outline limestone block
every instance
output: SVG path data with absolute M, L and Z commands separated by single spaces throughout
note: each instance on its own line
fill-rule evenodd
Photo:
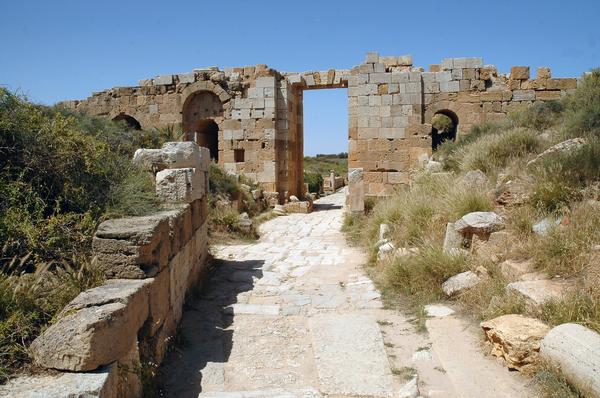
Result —
M 394 83 L 405 83 L 409 82 L 410 78 L 410 74 L 407 72 L 392 72 L 391 75 L 391 82 Z
M 513 100 L 516 101 L 534 101 L 536 96 L 536 94 L 534 90 L 514 90 L 513 93 Z
M 443 92 L 458 92 L 460 88 L 459 81 L 450 81 L 448 82 L 440 82 L 440 91 Z
M 567 323 L 555 327 L 548 332 L 541 342 L 540 351 L 541 358 L 556 366 L 568 381 L 580 389 L 586 396 L 595 397 L 600 397 L 600 335 L 593 331 L 579 324 Z
M 128 353 L 136 341 L 138 331 L 148 316 L 148 286 L 153 282 L 152 278 L 143 280 L 115 280 L 99 287 L 87 290 L 78 296 L 61 311 L 56 322 L 43 332 L 30 346 L 36 363 L 48 368 L 75 371 L 89 371 L 118 360 Z
M 536 79 L 550 79 L 551 77 L 551 72 L 550 68 L 546 67 L 538 67 L 536 71 Z
M 115 363 L 91 372 L 83 373 L 76 373 L 68 372 L 51 375 L 44 375 L 24 376 L 18 377 L 9 381 L 4 385 L 0 385 L 0 396 L 4 397 L 19 398 L 45 398 L 84 397 L 119 398 L 118 389 L 118 364 Z
M 540 306 L 551 300 L 559 300 L 563 297 L 565 292 L 569 285 L 563 281 L 559 281 L 543 279 L 533 280 L 521 281 L 509 283 L 506 287 L 507 290 L 517 293 L 521 296 L 531 305 L 536 306 Z
M 504 228 L 504 220 L 494 212 L 473 212 L 467 214 L 455 223 L 455 229 L 463 235 L 473 235 L 471 234 L 484 235 L 489 234 L 493 232 L 498 231 Z
M 526 373 L 531 373 L 535 371 L 539 359 L 540 343 L 550 328 L 542 322 L 534 318 L 530 318 L 515 314 L 510 314 L 498 317 L 480 324 L 484 332 L 486 342 L 491 350 L 491 354 L 504 359 L 511 370 L 517 370 Z
M 210 152 L 208 148 L 198 146 L 195 142 L 189 141 L 185 141 L 181 142 L 166 142 L 161 149 L 163 156 L 163 161 L 167 164 L 168 168 L 174 169 L 191 167 L 201 171 L 208 171 L 210 163 Z
M 158 76 L 153 79 L 153 84 L 156 85 L 168 85 L 173 84 L 173 75 L 165 75 L 161 76 Z
M 311 213 L 313 209 L 313 205 L 311 201 L 294 201 L 285 204 L 284 209 L 286 213 Z
M 161 149 L 148 149 L 140 148 L 135 151 L 133 158 L 133 163 L 137 166 L 144 170 L 150 171 L 155 173 L 163 169 L 167 168 L 167 165 L 163 158 L 163 154 Z
M 533 265 L 531 260 L 519 261 L 511 260 L 507 260 L 499 264 L 500 271 L 504 278 L 508 280 L 514 280 L 518 279 L 522 276 L 533 271 Z
M 444 70 L 449 70 L 453 68 L 454 68 L 454 63 L 452 58 L 446 58 L 442 60 L 441 68 Z
M 471 170 L 464 175 L 461 180 L 461 183 L 468 187 L 477 188 L 482 188 L 486 187 L 489 183 L 489 178 L 480 170 Z
M 190 84 L 195 82 L 195 74 L 194 72 L 190 72 L 188 73 L 182 74 L 178 74 L 177 76 L 180 84 Z
M 172 212 L 161 212 L 150 216 L 132 217 L 108 220 L 101 223 L 96 232 L 92 242 L 92 247 L 98 266 L 108 278 L 127 278 L 138 279 L 152 276 L 167 265 L 170 252 L 169 227 L 169 218 Z
M 530 77 L 530 68 L 526 66 L 512 66 L 511 69 L 510 74 L 510 78 L 516 80 L 528 80 Z
M 473 271 L 467 271 L 453 276 L 447 280 L 442 284 L 442 289 L 444 293 L 448 296 L 452 296 L 460 293 L 473 287 L 477 285 L 481 280 Z
M 454 226 L 454 223 L 447 223 L 445 236 L 443 244 L 443 251 L 448 253 L 454 250 L 462 247 L 463 237 L 460 233 L 457 232 Z
M 265 77 L 260 77 L 256 79 L 256 87 L 262 88 L 271 87 L 275 87 L 276 83 L 276 80 L 274 76 L 263 76 Z
M 157 173 L 156 178 L 156 192 L 157 196 L 166 202 L 173 203 L 190 203 L 195 200 L 202 198 L 206 192 L 205 181 L 205 173 L 192 168 L 178 168 L 176 169 L 166 169 Z

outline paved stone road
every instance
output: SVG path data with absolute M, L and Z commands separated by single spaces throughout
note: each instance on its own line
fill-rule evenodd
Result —
M 361 269 L 365 259 L 359 250 L 348 247 L 340 230 L 343 216 L 344 193 L 338 193 L 316 201 L 316 211 L 308 215 L 295 214 L 277 218 L 261 225 L 261 240 L 252 244 L 217 247 L 212 250 L 218 260 L 216 272 L 202 296 L 190 303 L 184 314 L 181 329 L 182 341 L 166 360 L 162 370 L 162 382 L 169 397 L 221 397 L 225 398 L 286 397 L 395 397 L 414 373 L 418 373 L 421 395 L 434 397 L 528 397 L 522 378 L 507 372 L 501 365 L 482 356 L 477 349 L 474 327 L 455 318 L 433 319 L 427 323 L 439 336 L 440 344 L 423 334 L 416 333 L 413 325 L 398 312 L 383 309 L 379 293 Z M 454 339 L 467 342 L 475 347 L 451 355 Z M 449 325 L 447 334 L 442 331 Z

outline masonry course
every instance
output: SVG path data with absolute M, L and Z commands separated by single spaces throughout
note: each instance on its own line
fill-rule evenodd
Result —
M 211 147 L 211 155 L 228 171 L 245 176 L 259 183 L 262 189 L 284 204 L 291 194 L 303 198 L 303 94 L 304 90 L 348 88 L 348 115 L 349 169 L 362 169 L 363 181 L 350 185 L 350 196 L 360 195 L 354 202 L 359 210 L 363 196 L 385 196 L 391 194 L 396 186 L 410 183 L 410 169 L 417 168 L 423 155 L 432 155 L 432 117 L 439 112 L 454 119 L 458 135 L 467 132 L 472 125 L 485 122 L 497 122 L 506 118 L 507 113 L 540 101 L 556 100 L 575 89 L 578 81 L 574 78 L 552 78 L 550 68 L 539 67 L 534 79 L 528 66 L 513 66 L 508 74 L 500 74 L 495 66 L 484 64 L 482 58 L 446 58 L 439 64 L 430 65 L 428 72 L 421 67 L 415 67 L 411 56 L 383 56 L 371 51 L 363 63 L 350 69 L 334 69 L 300 72 L 279 72 L 263 64 L 221 70 L 216 67 L 196 69 L 187 73 L 160 76 L 140 81 L 136 87 L 117 87 L 96 93 L 84 100 L 62 102 L 62 106 L 88 113 L 112 118 L 127 116 L 136 120 L 142 128 L 181 127 L 186 135 L 185 139 L 195 141 L 201 146 Z M 213 130 L 207 130 L 207 125 L 214 122 Z

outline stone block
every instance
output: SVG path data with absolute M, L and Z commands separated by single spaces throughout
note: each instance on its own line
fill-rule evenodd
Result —
M 256 79 L 256 87 L 260 88 L 275 87 L 276 83 L 276 78 L 273 76 L 264 76 Z
M 451 81 L 447 82 L 440 82 L 440 91 L 443 92 L 458 92 L 460 88 L 459 82 L 457 81 Z
M 42 375 L 23 376 L 15 378 L 9 381 L 4 385 L 0 385 L 0 397 L 23 398 L 55 398 L 74 397 L 81 398 L 86 397 L 119 398 L 119 393 L 118 389 L 119 381 L 119 365 L 115 363 L 91 372 L 81 373 L 66 372 L 50 375 Z
M 118 360 L 128 353 L 137 340 L 137 333 L 148 316 L 148 286 L 153 282 L 152 278 L 143 280 L 115 280 L 99 287 L 87 290 L 78 296 L 61 311 L 56 322 L 43 332 L 30 346 L 36 363 L 47 368 L 72 371 L 90 371 Z
M 410 74 L 407 72 L 392 72 L 391 75 L 391 82 L 394 83 L 405 83 L 409 82 L 410 78 Z
M 445 236 L 443 244 L 443 251 L 447 253 L 451 253 L 456 249 L 461 249 L 463 241 L 463 236 L 455 230 L 454 223 L 447 223 Z
M 195 74 L 194 72 L 190 72 L 188 73 L 182 74 L 178 74 L 177 76 L 180 84 L 190 84 L 195 82 Z
M 462 273 L 455 275 L 447 280 L 442 284 L 442 289 L 444 293 L 448 296 L 452 296 L 460 293 L 473 287 L 478 284 L 481 280 L 473 271 L 467 271 Z
M 156 178 L 156 192 L 157 196 L 166 202 L 171 203 L 189 203 L 195 200 L 200 199 L 206 194 L 205 179 L 205 172 L 197 170 L 193 168 L 178 168 L 176 169 L 166 169 L 157 173 Z
M 510 79 L 517 80 L 528 80 L 530 77 L 530 68 L 527 66 L 514 66 L 512 67 L 511 68 L 510 75 Z
M 460 233 L 466 236 L 475 234 L 478 235 L 488 235 L 493 232 L 503 229 L 505 224 L 502 218 L 493 212 L 473 212 L 465 215 L 455 223 L 455 229 Z
M 153 84 L 156 85 L 168 85 L 173 84 L 173 75 L 165 75 L 161 76 L 158 76 L 153 79 Z
M 400 66 L 412 66 L 413 64 L 413 59 L 412 55 L 403 55 L 397 57 L 397 65 Z
M 558 281 L 542 279 L 532 280 L 514 282 L 507 284 L 506 289 L 518 294 L 526 300 L 531 306 L 540 306 L 550 301 L 562 299 L 567 288 L 568 288 L 568 284 L 563 281 Z
M 384 83 L 391 83 L 391 74 L 389 73 L 371 73 L 373 74 L 369 74 L 369 83 L 381 84 Z
M 441 66 L 442 70 L 450 70 L 454 68 L 454 63 L 452 58 L 446 58 L 442 60 L 442 62 Z
M 492 355 L 504 359 L 507 364 L 509 369 L 531 374 L 536 370 L 539 360 L 540 343 L 549 330 L 548 326 L 537 319 L 515 314 L 510 314 L 498 317 L 480 324 L 484 332 L 486 343 L 489 347 Z
M 547 67 L 538 67 L 536 71 L 536 80 L 541 79 L 550 79 L 551 77 L 551 69 Z
M 533 90 L 516 90 L 514 91 L 513 92 L 513 101 L 534 101 L 536 98 L 536 92 Z
M 131 217 L 107 220 L 99 225 L 92 242 L 93 251 L 96 258 L 98 267 L 103 271 L 108 278 L 127 278 L 138 279 L 152 276 L 167 265 L 170 252 L 169 225 L 169 218 L 172 212 L 162 212 L 149 216 Z
M 555 327 L 548 332 L 541 342 L 540 347 L 540 354 L 541 358 L 556 367 L 567 379 L 571 383 L 587 396 L 594 397 L 600 397 L 600 335 L 592 330 L 578 324 L 566 323 Z

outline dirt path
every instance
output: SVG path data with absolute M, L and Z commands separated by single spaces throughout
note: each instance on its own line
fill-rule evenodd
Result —
M 399 312 L 384 309 L 377 290 L 361 269 L 365 259 L 360 251 L 347 245 L 341 230 L 344 194 L 338 193 L 316 201 L 316 211 L 308 215 L 295 214 L 274 219 L 261 226 L 261 239 L 254 244 L 217 247 L 214 251 L 219 265 L 204 294 L 190 304 L 184 314 L 181 330 L 182 343 L 164 362 L 162 382 L 169 397 L 221 397 L 226 398 L 269 397 L 399 397 L 403 387 L 417 373 L 421 397 L 529 397 L 525 380 L 479 352 L 477 329 L 452 316 L 427 320 L 430 334 L 418 334 L 411 323 Z

